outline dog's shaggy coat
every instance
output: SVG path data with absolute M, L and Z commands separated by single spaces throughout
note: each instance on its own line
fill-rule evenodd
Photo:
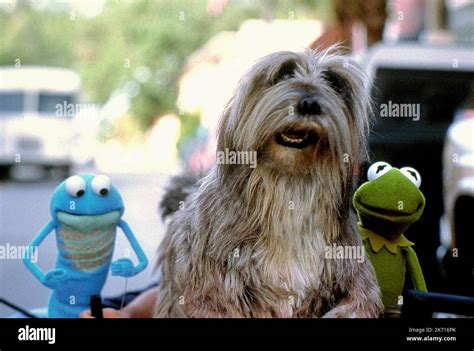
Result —
M 262 58 L 241 80 L 221 119 L 218 140 L 218 150 L 256 151 L 258 156 L 257 168 L 246 165 L 216 164 L 206 177 L 201 180 L 196 191 L 189 195 L 183 208 L 174 213 L 168 226 L 167 233 L 159 249 L 158 265 L 162 274 L 154 315 L 161 317 L 376 317 L 383 311 L 374 272 L 367 258 L 361 263 L 354 258 L 332 259 L 325 258 L 325 248 L 330 245 L 353 246 L 362 245 L 356 226 L 356 219 L 350 204 L 353 187 L 357 179 L 354 171 L 366 155 L 366 137 L 369 121 L 369 104 L 362 71 L 347 59 L 336 54 L 309 51 L 302 53 L 278 52 Z M 306 97 L 314 98 L 318 105 L 307 115 L 298 105 Z

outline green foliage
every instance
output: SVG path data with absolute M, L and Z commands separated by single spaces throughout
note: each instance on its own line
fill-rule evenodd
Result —
M 46 13 L 42 11 L 35 11 L 28 7 L 23 7 L 11 15 L 0 10 L 0 65 L 12 65 L 16 63 L 20 60 L 21 64 L 49 65 L 54 66 L 71 67 L 73 60 L 73 54 L 72 39 L 74 28 L 70 23 L 66 13 Z
M 177 143 L 178 150 L 182 150 L 186 143 L 190 141 L 195 135 L 199 127 L 200 123 L 200 119 L 199 115 L 193 114 L 183 113 L 185 114 L 180 115 L 181 125 L 180 137 Z
M 158 116 L 168 112 L 176 112 L 177 83 L 184 64 L 189 55 L 202 45 L 214 34 L 223 30 L 237 30 L 243 20 L 251 18 L 288 18 L 291 11 L 295 19 L 320 17 L 327 18 L 331 0 L 263 0 L 259 1 L 243 0 L 231 1 L 219 15 L 213 16 L 207 12 L 208 0 L 137 0 L 129 2 L 108 1 L 99 17 L 87 18 L 73 13 L 66 3 L 51 2 L 49 7 L 41 10 L 35 10 L 23 1 L 12 14 L 0 9 L 0 65 L 13 65 L 18 58 L 24 64 L 46 65 L 68 67 L 78 70 L 81 75 L 86 93 L 93 102 L 104 103 L 114 89 L 132 87 L 132 112 L 143 130 L 149 127 Z

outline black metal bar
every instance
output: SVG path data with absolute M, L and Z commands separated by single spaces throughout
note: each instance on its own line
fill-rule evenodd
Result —
M 103 314 L 102 309 L 103 307 L 100 295 L 94 295 L 90 297 L 91 315 L 97 319 L 101 319 L 103 318 Z
M 474 316 L 474 297 L 463 296 L 447 294 L 427 292 L 423 292 L 411 289 L 405 292 L 402 308 L 402 318 L 430 318 L 434 312 L 439 312 L 450 313 L 467 316 Z
M 30 318 L 39 318 L 28 311 L 20 307 L 19 306 L 8 301 L 3 298 L 0 298 L 0 303 L 2 303 L 7 306 L 21 313 Z

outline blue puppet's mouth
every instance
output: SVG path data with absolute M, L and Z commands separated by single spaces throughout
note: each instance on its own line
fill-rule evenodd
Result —
M 57 218 L 59 222 L 62 226 L 66 226 L 78 230 L 82 232 L 87 232 L 101 229 L 109 227 L 116 226 L 119 221 L 121 217 L 121 211 L 116 210 L 105 213 L 96 215 L 87 215 L 73 214 L 65 212 L 59 211 L 57 213 Z
M 83 271 L 91 272 L 101 267 L 112 259 L 117 225 L 121 217 L 121 210 L 115 210 L 106 213 L 95 215 L 81 215 L 68 213 L 59 211 L 56 213 L 59 226 L 57 233 L 59 238 L 59 247 L 64 257 L 73 263 L 75 269 Z

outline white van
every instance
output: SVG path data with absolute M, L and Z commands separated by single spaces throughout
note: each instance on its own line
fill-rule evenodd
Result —
M 75 114 L 74 106 L 78 103 L 81 85 L 79 76 L 71 70 L 56 68 L 27 66 L 25 67 L 0 67 L 0 167 L 4 174 L 8 174 L 11 167 L 19 164 L 40 166 L 47 170 L 56 168 L 67 174 L 72 166 L 71 149 L 73 145 L 73 137 L 72 120 Z

